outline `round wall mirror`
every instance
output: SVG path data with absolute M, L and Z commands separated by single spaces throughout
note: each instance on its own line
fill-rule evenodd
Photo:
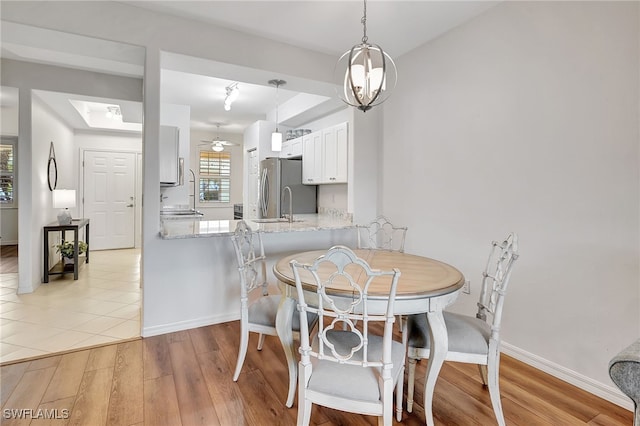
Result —
M 47 174 L 48 186 L 51 192 L 56 189 L 57 183 L 57 163 L 56 163 L 54 147 L 53 142 L 51 142 L 48 162 L 47 169 Z

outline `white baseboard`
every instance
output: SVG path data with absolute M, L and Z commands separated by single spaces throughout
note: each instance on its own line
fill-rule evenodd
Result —
M 148 337 L 196 328 L 226 322 L 239 320 L 240 318 L 239 313 L 216 315 L 184 321 L 148 327 L 143 327 L 141 333 L 142 337 Z
M 501 343 L 501 352 L 571 384 L 590 393 L 613 403 L 633 412 L 633 402 L 617 388 L 599 382 L 538 356 L 523 350 L 503 341 Z

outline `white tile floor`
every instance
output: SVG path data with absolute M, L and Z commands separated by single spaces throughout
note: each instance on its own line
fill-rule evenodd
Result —
M 50 283 L 42 284 L 34 293 L 17 295 L 18 275 L 14 273 L 0 274 L 0 363 L 56 352 L 90 346 L 140 336 L 140 315 L 141 293 L 139 277 L 140 273 L 140 251 L 136 249 L 91 251 L 90 263 L 82 265 L 78 281 L 73 281 L 73 273 L 50 276 Z

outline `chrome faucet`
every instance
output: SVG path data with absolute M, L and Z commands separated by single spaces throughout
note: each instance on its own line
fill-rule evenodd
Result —
M 289 212 L 288 219 L 289 223 L 292 223 L 293 221 L 292 200 L 292 192 L 290 187 L 289 186 L 285 186 L 282 193 L 281 200 L 284 199 L 285 191 L 288 190 L 289 194 Z

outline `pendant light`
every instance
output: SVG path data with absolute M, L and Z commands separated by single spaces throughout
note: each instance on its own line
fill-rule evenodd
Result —
M 286 84 L 286 81 L 277 79 L 267 81 L 271 85 L 275 85 L 276 89 L 276 121 L 275 119 L 276 125 L 275 132 L 272 133 L 271 144 L 271 151 L 278 152 L 282 150 L 282 133 L 279 132 L 278 127 L 278 90 L 279 86 Z
M 355 45 L 341 56 L 336 65 L 335 72 L 335 79 L 341 89 L 340 98 L 346 103 L 359 109 L 364 112 L 385 101 L 397 83 L 397 72 L 395 64 L 391 57 L 378 45 L 368 43 L 366 22 L 367 18 L 366 0 L 364 0 L 364 14 L 361 20 L 363 27 L 363 36 L 360 44 Z

